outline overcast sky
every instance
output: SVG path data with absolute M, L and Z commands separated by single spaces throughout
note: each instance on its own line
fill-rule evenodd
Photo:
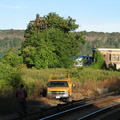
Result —
M 60 16 L 66 18 L 69 16 L 76 20 L 76 24 L 79 24 L 79 29 L 78 27 L 77 31 L 84 31 L 84 30 L 88 31 L 107 32 L 120 32 L 120 0 L 0 0 L 0 28 L 1 30 L 6 29 L 26 29 L 28 23 L 36 18 L 36 14 L 40 14 L 40 16 L 42 16 L 46 15 L 51 12 L 54 12 Z

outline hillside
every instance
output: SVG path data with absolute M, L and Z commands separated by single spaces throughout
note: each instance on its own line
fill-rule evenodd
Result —
M 116 32 L 111 33 L 97 32 L 89 32 L 83 31 L 84 36 L 85 34 L 86 39 L 86 43 L 83 47 L 83 45 L 79 46 L 81 47 L 81 55 L 92 55 L 92 49 L 94 46 L 102 48 L 119 48 L 120 46 L 120 33 Z
M 10 29 L 12 30 L 0 30 L 0 46 L 1 50 L 0 48 L 0 54 L 5 54 L 9 49 L 13 48 L 17 51 L 21 46 L 21 44 L 24 39 L 24 30 L 16 30 Z
M 9 30 L 0 30 L 0 39 L 3 39 L 7 37 L 10 38 L 19 38 L 23 39 L 24 37 L 24 30 L 15 30 L 11 29 Z
M 80 55 L 91 55 L 92 53 L 92 49 L 95 44 L 98 47 L 105 47 L 109 48 L 107 47 L 114 48 L 119 48 L 120 44 L 120 33 L 116 32 L 112 33 L 96 32 L 93 31 L 89 32 L 83 31 L 84 36 L 85 34 L 86 39 L 86 43 L 84 45 L 80 45 L 81 50 Z M 15 48 L 13 49 L 18 50 L 21 46 L 21 44 L 24 39 L 24 30 L 15 30 L 11 29 L 9 30 L 0 30 L 0 45 L 1 49 L 0 50 L 0 54 L 3 54 L 7 52 L 10 48 Z
M 112 38 L 117 40 L 120 39 L 120 33 L 116 32 L 111 33 L 97 32 L 89 32 L 83 31 L 83 32 L 86 37 L 87 41 L 92 41 L 90 42 L 97 40 L 101 40 L 105 42 L 106 41 L 108 40 L 106 39 Z

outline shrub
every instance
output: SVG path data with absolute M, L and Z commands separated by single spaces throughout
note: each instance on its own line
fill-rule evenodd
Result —
M 4 63 L 5 64 L 7 64 L 13 67 L 17 67 L 18 65 L 23 63 L 22 56 L 17 56 L 19 55 L 12 50 L 9 50 L 11 51 L 7 51 L 9 52 L 7 53 L 1 57 L 0 61 Z
M 91 66 L 93 68 L 99 69 L 103 69 L 106 68 L 106 64 L 103 56 L 100 52 L 100 51 L 97 50 L 95 53 L 94 57 L 94 61 Z
M 23 81 L 21 77 L 22 76 L 21 72 L 17 71 L 14 72 L 10 74 L 11 78 L 10 76 L 8 80 L 10 86 L 12 86 L 14 88 L 19 88 L 17 87 L 21 84 L 19 83 L 23 83 Z
M 8 87 L 14 87 L 12 88 L 17 87 L 18 87 L 19 84 L 23 82 L 21 77 L 22 75 L 20 71 L 11 67 L 10 65 L 6 64 L 4 64 L 0 62 L 0 81 L 1 85 L 0 83 L 0 89 L 2 86 L 2 89 L 4 85 L 4 89 L 6 89 L 8 85 Z

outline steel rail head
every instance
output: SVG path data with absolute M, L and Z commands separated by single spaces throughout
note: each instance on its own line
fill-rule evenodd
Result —
M 47 116 L 43 118 L 39 119 L 40 120 L 48 120 L 53 118 L 54 117 L 58 116 L 62 114 L 64 114 L 71 111 L 78 109 L 87 107 L 95 104 L 100 102 L 105 101 L 112 99 L 119 98 L 120 96 L 120 95 L 112 97 L 105 99 L 104 99 L 90 103 L 80 106 L 75 107 L 61 112 Z
M 17 120 L 25 118 L 36 114 L 41 114 L 41 118 L 43 115 L 43 113 L 50 110 L 51 111 L 54 109 L 58 110 L 56 111 L 57 113 L 57 115 L 60 110 L 60 108 L 64 107 L 68 105 L 72 105 L 71 106 L 73 110 L 79 108 L 79 107 L 83 107 L 84 106 L 85 108 L 86 104 L 85 106 L 86 101 L 93 100 L 95 99 L 105 97 L 103 96 L 115 95 L 115 92 L 112 92 L 107 94 L 95 96 L 91 97 L 78 100 L 73 100 L 70 102 L 63 104 L 59 104 L 56 106 L 51 107 L 45 110 L 43 110 L 31 113 L 21 116 L 11 119 L 12 120 Z M 79 105 L 80 106 L 73 108 L 76 103 L 79 103 Z M 92 103 L 88 104 L 86 105 L 91 105 Z M 69 110 L 66 110 L 67 113 Z
M 112 109 L 112 108 L 120 106 L 120 103 L 117 103 L 108 107 L 106 107 L 97 111 L 91 113 L 81 118 L 77 119 L 78 120 L 88 120 L 94 117 L 95 116 L 96 116 L 103 113 L 104 112 Z

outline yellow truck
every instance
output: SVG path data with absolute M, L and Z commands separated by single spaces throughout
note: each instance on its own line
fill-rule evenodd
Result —
M 49 79 L 47 87 L 47 97 L 51 98 L 55 98 L 63 101 L 69 101 L 72 95 L 72 92 L 73 84 L 71 83 L 69 74 L 51 74 L 49 77 Z

